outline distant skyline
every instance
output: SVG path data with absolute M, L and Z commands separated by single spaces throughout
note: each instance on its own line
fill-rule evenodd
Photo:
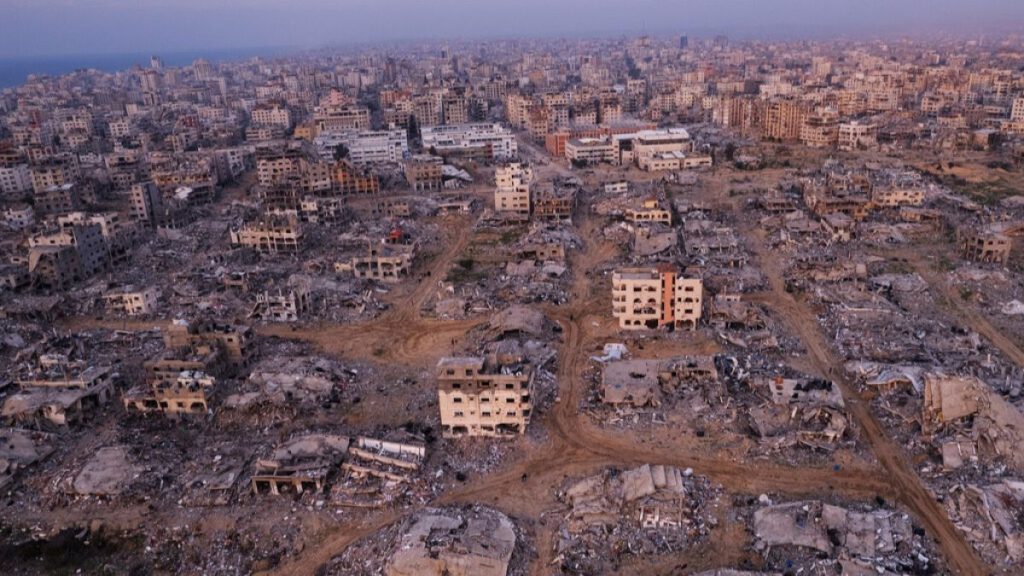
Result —
M 480 0 L 3 0 L 3 16 L 0 20 L 0 57 L 216 50 L 287 46 L 301 49 L 366 42 L 435 39 L 473 39 L 526 36 L 576 36 L 649 33 L 705 35 L 724 33 L 740 38 L 822 38 L 834 35 L 863 37 L 926 34 L 940 32 L 975 34 L 988 30 L 1001 33 L 1021 30 L 1024 23 L 1024 0 L 524 0 L 496 3 Z

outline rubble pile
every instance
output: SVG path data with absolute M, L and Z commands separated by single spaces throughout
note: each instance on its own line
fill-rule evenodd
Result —
M 322 569 L 322 573 L 333 576 L 356 574 L 392 576 L 442 576 L 448 574 L 470 574 L 484 576 L 523 576 L 528 573 L 529 544 L 520 527 L 506 515 L 493 509 L 481 506 L 430 508 L 409 515 L 348 547 L 344 552 L 330 560 Z
M 721 489 L 702 476 L 695 476 L 691 470 L 659 465 L 644 465 L 638 468 L 623 470 L 609 469 L 597 475 L 570 483 L 559 494 L 559 500 L 568 508 L 555 543 L 555 562 L 563 574 L 593 574 L 609 572 L 623 556 L 653 556 L 680 552 L 704 541 L 717 525 L 716 512 Z

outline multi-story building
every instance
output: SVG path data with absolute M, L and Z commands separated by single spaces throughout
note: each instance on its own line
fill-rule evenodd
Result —
M 533 177 L 532 168 L 519 163 L 513 163 L 497 169 L 495 173 L 496 188 L 495 193 L 495 211 L 505 213 L 510 213 L 528 218 L 531 210 L 531 198 L 530 187 Z
M 1004 265 L 1008 262 L 1012 246 L 1012 240 L 1004 234 L 989 230 L 964 229 L 959 232 L 961 250 L 963 257 L 969 260 L 985 263 L 1000 263 Z
M 341 141 L 348 149 L 348 157 L 351 162 L 358 165 L 384 163 L 398 163 L 408 156 L 409 151 L 407 131 L 393 128 L 388 130 L 351 132 L 345 134 Z
M 33 183 L 31 171 L 26 163 L 11 163 L 9 164 L 0 164 L 0 194 L 11 195 L 21 194 L 33 190 Z
M 838 122 L 838 113 L 832 110 L 823 110 L 806 116 L 800 129 L 800 142 L 806 146 L 818 148 L 829 148 L 835 146 L 838 142 L 839 137 Z
M 417 155 L 404 164 L 405 177 L 414 191 L 439 190 L 443 187 L 443 161 L 439 157 L 427 155 Z
M 34 210 L 40 214 L 53 215 L 66 214 L 81 209 L 81 200 L 80 185 L 76 183 L 68 183 L 60 185 L 54 185 L 34 193 Z
M 134 185 L 131 189 L 130 194 L 132 213 L 133 218 L 138 222 L 154 227 L 161 223 L 164 214 L 163 197 L 162 193 L 153 182 L 147 182 Z
M 295 215 L 280 217 L 270 217 L 244 225 L 240 230 L 230 230 L 230 238 L 232 244 L 251 248 L 262 254 L 275 254 L 282 253 L 295 254 L 301 250 L 304 236 L 302 226 Z
M 261 105 L 253 109 L 251 113 L 252 122 L 257 125 L 270 126 L 278 126 L 286 130 L 291 128 L 292 124 L 292 119 L 290 111 L 287 107 L 276 105 Z
M 617 146 L 608 138 L 582 138 L 568 140 L 565 144 L 565 157 L 573 163 L 586 164 L 615 163 L 617 154 Z
M 351 130 L 369 130 L 371 126 L 370 119 L 370 111 L 365 108 L 348 105 L 331 106 L 320 109 L 314 114 L 314 121 L 318 134 L 329 133 L 338 133 Z
M 1024 97 L 1019 97 L 1014 99 L 1011 108 L 1010 120 L 1013 122 L 1024 122 Z
M 160 292 L 156 286 L 138 290 L 132 287 L 126 287 L 104 295 L 105 306 L 108 311 L 121 313 L 130 316 L 139 316 L 155 312 Z
M 612 286 L 613 316 L 619 320 L 620 327 L 624 329 L 639 329 L 669 326 L 695 328 L 702 315 L 702 301 L 703 285 L 700 279 L 680 277 L 675 268 L 667 264 L 654 268 L 633 268 L 620 270 L 613 273 Z
M 532 366 L 518 358 L 513 362 L 498 362 L 498 358 L 461 357 L 445 357 L 438 362 L 437 369 L 439 408 L 443 436 L 447 438 L 466 436 L 511 436 L 524 434 L 531 418 L 533 374 Z
M 335 188 L 343 197 L 372 195 L 380 193 L 380 185 L 379 178 L 374 174 L 360 170 L 346 162 L 339 162 L 335 167 L 333 172 Z
M 806 111 L 806 106 L 800 101 L 793 99 L 774 99 L 767 103 L 764 112 L 762 130 L 762 137 L 770 140 L 787 141 L 797 141 L 800 137 Z
M 72 160 L 65 160 L 61 161 L 53 161 L 31 167 L 32 188 L 38 194 L 52 188 L 74 183 L 79 176 L 79 170 L 76 162 Z
M 838 149 L 845 151 L 852 151 L 874 147 L 877 143 L 876 139 L 877 127 L 872 124 L 855 121 L 839 123 L 838 132 Z
M 514 158 L 518 152 L 517 142 L 513 133 L 507 129 L 497 124 L 472 123 L 468 124 L 427 127 L 423 128 L 421 134 L 423 147 L 437 154 L 462 156 L 492 160 L 505 160 Z
M 93 223 L 78 222 L 65 225 L 59 231 L 37 235 L 29 238 L 29 249 L 48 248 L 64 246 L 72 247 L 76 253 L 78 265 L 82 278 L 89 277 L 108 268 L 110 260 L 107 244 L 102 235 L 101 225 Z

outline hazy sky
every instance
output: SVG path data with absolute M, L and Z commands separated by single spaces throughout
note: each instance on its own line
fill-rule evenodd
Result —
M 642 32 L 707 34 L 721 31 L 739 37 L 782 37 L 835 34 L 870 35 L 929 32 L 938 29 L 975 31 L 992 26 L 1019 29 L 1024 22 L 1024 0 L 0 0 L 0 56 L 53 54 L 180 51 L 200 49 L 289 46 L 307 47 L 378 40 L 608 34 Z

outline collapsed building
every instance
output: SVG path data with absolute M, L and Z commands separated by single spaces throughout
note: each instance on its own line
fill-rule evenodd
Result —
M 692 470 L 683 470 L 669 466 L 646 464 L 637 468 L 624 470 L 608 469 L 594 476 L 571 482 L 559 495 L 559 499 L 568 509 L 555 542 L 555 561 L 566 574 L 595 574 L 608 572 L 608 550 L 616 550 L 635 555 L 648 556 L 683 550 L 705 541 L 717 523 L 713 514 L 721 491 L 704 477 L 693 475 Z
M 402 441 L 370 438 L 360 436 L 350 443 L 345 461 L 341 466 L 341 476 L 331 491 L 333 500 L 341 505 L 365 508 L 381 507 L 394 499 L 399 488 L 412 484 L 423 466 L 426 456 L 426 448 L 420 439 Z
M 772 402 L 751 407 L 748 412 L 753 430 L 766 444 L 775 449 L 798 444 L 811 448 L 829 451 L 846 436 L 849 422 L 844 410 L 844 402 L 839 389 L 833 381 L 814 378 L 793 379 L 779 376 L 772 378 L 760 378 L 753 386 L 755 390 L 767 390 Z
M 61 426 L 69 425 L 81 421 L 89 411 L 96 409 L 108 402 L 113 392 L 113 384 L 118 375 L 109 367 L 89 367 L 83 369 L 79 366 L 69 365 L 62 359 L 49 359 L 44 356 L 40 362 L 40 370 L 29 376 L 17 381 L 19 390 L 5 398 L 0 414 L 8 422 L 20 424 L 39 424 L 45 422 Z M 69 375 L 79 369 L 77 376 Z
M 447 510 L 429 509 L 415 519 L 402 536 L 383 571 L 388 576 L 506 576 L 517 544 L 517 536 L 514 524 L 506 515 L 494 510 L 479 507 L 465 510 Z
M 325 434 L 308 434 L 291 439 L 275 448 L 267 458 L 258 458 L 254 466 L 251 481 L 254 494 L 259 494 L 264 491 L 277 495 L 284 493 L 302 494 L 308 491 L 319 493 L 323 493 L 328 475 L 343 459 L 350 445 L 350 438 Z
M 770 558 L 779 548 L 792 551 L 779 553 L 790 559 L 786 563 L 787 567 L 808 569 L 820 565 L 824 567 L 837 564 L 842 573 L 861 574 L 873 573 L 896 574 L 915 568 L 928 568 L 930 563 L 922 536 L 916 533 L 908 515 L 886 510 L 857 511 L 817 501 L 799 501 L 761 507 L 753 513 L 753 529 L 756 540 L 755 548 Z M 799 557 L 800 548 L 811 553 L 803 558 Z
M 695 391 L 712 396 L 718 391 L 718 374 L 712 356 L 686 356 L 666 359 L 650 360 L 622 360 L 610 362 L 605 366 L 602 376 L 601 398 L 604 403 L 613 406 L 629 406 L 634 408 L 655 407 L 660 406 L 665 399 L 687 392 Z

